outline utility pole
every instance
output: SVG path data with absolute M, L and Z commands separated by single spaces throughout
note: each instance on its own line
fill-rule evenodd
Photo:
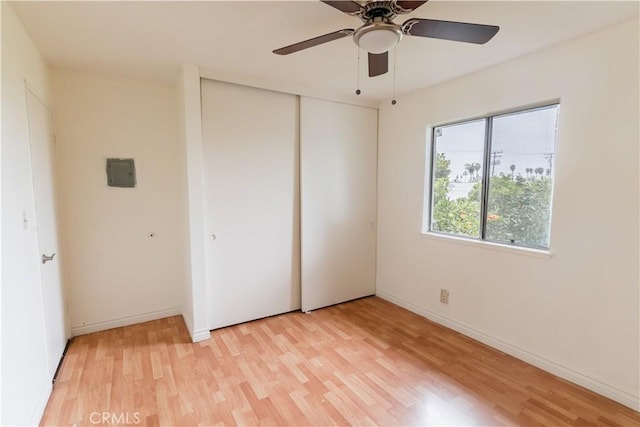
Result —
M 494 176 L 495 166 L 500 164 L 501 163 L 500 158 L 502 157 L 503 151 L 504 150 L 497 150 L 499 151 L 494 151 L 490 153 L 491 162 L 490 160 L 491 166 L 491 176 Z
M 544 156 L 546 160 L 547 158 L 549 165 L 549 169 L 552 170 L 553 170 L 552 167 L 553 163 L 554 153 L 545 153 Z

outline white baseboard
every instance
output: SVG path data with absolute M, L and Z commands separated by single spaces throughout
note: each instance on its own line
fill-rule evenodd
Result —
M 71 336 L 77 336 L 110 329 L 149 321 L 183 314 L 182 313 L 182 307 L 175 307 L 167 309 L 155 311 L 129 316 L 122 317 L 111 320 L 76 326 L 71 326 Z
M 433 321 L 456 331 L 537 367 L 615 401 L 636 411 L 640 411 L 640 397 L 609 385 L 602 381 L 581 373 L 506 342 L 479 331 L 468 325 L 451 320 L 434 312 L 380 290 L 377 290 L 376 295 L 386 300 Z
M 198 331 L 194 331 L 191 335 L 192 340 L 194 343 L 196 342 L 208 340 L 211 336 L 210 331 L 208 330 L 202 330 Z
M 211 337 L 210 330 L 208 329 L 193 330 L 192 315 L 191 313 L 182 313 L 183 320 L 191 338 L 192 342 L 194 343 L 207 340 Z
M 49 381 L 47 381 L 40 394 L 35 404 L 34 409 L 31 415 L 31 419 L 29 421 L 27 425 L 35 426 L 40 425 L 41 420 L 44 414 L 45 409 L 52 391 L 52 383 Z

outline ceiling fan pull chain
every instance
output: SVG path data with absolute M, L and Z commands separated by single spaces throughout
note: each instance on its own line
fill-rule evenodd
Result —
M 396 61 L 398 49 L 397 46 L 393 49 L 393 62 L 394 60 L 393 69 L 393 81 L 392 98 L 392 102 L 391 100 L 392 105 L 396 105 L 397 102 L 395 98 L 396 88 Z
M 357 84 L 356 95 L 360 95 L 361 93 L 361 91 L 359 87 L 360 77 L 360 49 L 357 45 L 356 47 L 357 51 Z

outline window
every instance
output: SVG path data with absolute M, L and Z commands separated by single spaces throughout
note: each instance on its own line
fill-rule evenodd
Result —
M 432 136 L 430 177 L 428 195 L 429 214 L 424 228 L 431 232 L 534 248 L 548 248 L 550 227 L 556 133 L 559 105 L 548 106 L 435 127 Z

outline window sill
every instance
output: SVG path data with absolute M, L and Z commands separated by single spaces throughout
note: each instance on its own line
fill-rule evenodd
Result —
M 422 232 L 421 234 L 424 238 L 436 240 L 452 244 L 460 244 L 473 247 L 484 248 L 500 252 L 545 259 L 551 259 L 553 255 L 552 251 L 546 250 L 529 248 L 509 245 L 492 242 L 478 240 L 441 234 L 430 232 Z

